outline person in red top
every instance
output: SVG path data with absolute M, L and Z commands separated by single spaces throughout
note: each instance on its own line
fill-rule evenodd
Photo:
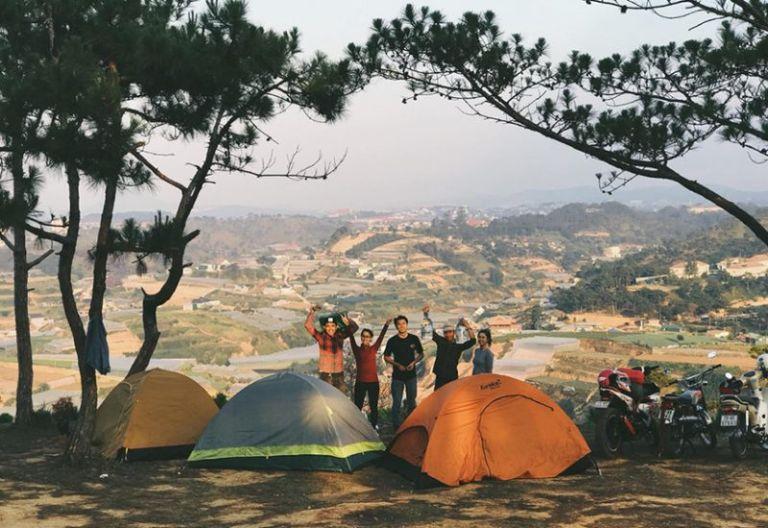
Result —
M 373 333 L 370 329 L 363 329 L 361 333 L 361 342 L 359 346 L 353 334 L 350 340 L 352 349 L 355 357 L 357 370 L 356 380 L 354 388 L 354 403 L 361 410 L 367 393 L 369 406 L 371 411 L 369 417 L 371 424 L 376 428 L 378 423 L 378 401 L 380 391 L 377 364 L 377 353 L 392 320 L 390 317 L 385 323 L 376 341 L 372 345 Z
M 319 354 L 318 369 L 320 379 L 329 383 L 346 394 L 346 385 L 344 381 L 343 360 L 343 341 L 357 331 L 358 325 L 343 315 L 342 320 L 346 327 L 343 331 L 339 331 L 336 323 L 330 317 L 322 321 L 323 331 L 319 332 L 315 327 L 314 322 L 316 307 L 310 307 L 305 323 L 305 328 L 319 344 Z

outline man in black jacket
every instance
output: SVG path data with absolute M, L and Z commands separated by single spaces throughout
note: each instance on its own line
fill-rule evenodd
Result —
M 383 355 L 385 362 L 392 365 L 392 383 L 391 387 L 392 401 L 392 418 L 393 428 L 396 432 L 402 422 L 400 413 L 402 402 L 403 390 L 406 394 L 406 403 L 407 413 L 411 412 L 416 408 L 417 380 L 416 366 L 424 357 L 421 342 L 418 337 L 408 332 L 408 320 L 406 316 L 400 315 L 393 320 L 398 333 L 388 340 Z
M 439 335 L 434 328 L 434 324 L 429 317 L 429 312 L 430 308 L 427 304 L 424 308 L 424 317 L 429 321 L 433 328 L 432 339 L 437 345 L 436 357 L 432 371 L 436 377 L 434 388 L 435 391 L 451 381 L 458 379 L 458 371 L 457 366 L 463 352 L 475 345 L 476 341 L 475 336 L 475 332 L 464 318 L 461 319 L 460 324 L 467 329 L 467 333 L 470 339 L 464 343 L 459 344 L 455 342 L 455 331 L 454 327 L 448 324 L 444 326 L 443 332 L 443 336 Z

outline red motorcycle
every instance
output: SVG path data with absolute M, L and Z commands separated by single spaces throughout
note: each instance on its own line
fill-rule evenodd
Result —
M 657 419 L 660 402 L 659 387 L 645 379 L 647 375 L 659 366 L 647 366 L 645 367 L 607 369 L 600 372 L 598 378 L 600 400 L 592 404 L 592 410 L 596 425 L 594 441 L 595 452 L 605 457 L 617 457 L 622 453 L 625 442 L 641 440 L 656 453 L 659 437 Z

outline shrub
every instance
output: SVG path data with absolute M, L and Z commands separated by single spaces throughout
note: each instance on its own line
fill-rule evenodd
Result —
M 214 400 L 216 404 L 220 409 L 227 403 L 228 399 L 226 395 L 220 392 L 215 395 Z
M 681 342 L 684 341 L 685 338 L 684 337 L 682 334 L 677 334 L 676 339 Z
M 48 427 L 52 424 L 52 414 L 50 410 L 45 406 L 33 411 L 32 418 L 32 426 L 39 427 L 43 428 Z
M 73 403 L 71 397 L 63 397 L 56 401 L 52 406 L 52 419 L 59 432 L 64 435 L 69 434 L 72 426 L 76 420 L 78 412 L 77 408 Z
M 0 424 L 5 424 L 12 423 L 13 421 L 13 416 L 7 413 L 4 413 L 0 414 Z

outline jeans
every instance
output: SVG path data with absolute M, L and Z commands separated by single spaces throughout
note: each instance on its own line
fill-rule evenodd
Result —
M 319 378 L 335 387 L 343 393 L 347 394 L 347 389 L 346 385 L 344 381 L 344 372 L 333 373 L 321 372 L 319 374 Z
M 403 391 L 405 388 L 406 398 L 406 407 L 408 415 L 416 408 L 417 379 L 418 378 L 414 377 L 406 380 L 393 379 L 391 388 L 392 396 L 392 416 L 393 428 L 397 431 L 401 423 L 400 415 L 402 402 Z
M 444 378 L 442 377 L 436 376 L 434 387 L 435 391 L 439 389 L 448 383 L 449 383 L 459 378 L 454 377 Z
M 371 423 L 375 428 L 378 422 L 378 404 L 380 388 L 378 382 L 366 382 L 356 381 L 354 389 L 354 401 L 356 406 L 361 410 L 367 393 L 370 410 L 369 418 Z

